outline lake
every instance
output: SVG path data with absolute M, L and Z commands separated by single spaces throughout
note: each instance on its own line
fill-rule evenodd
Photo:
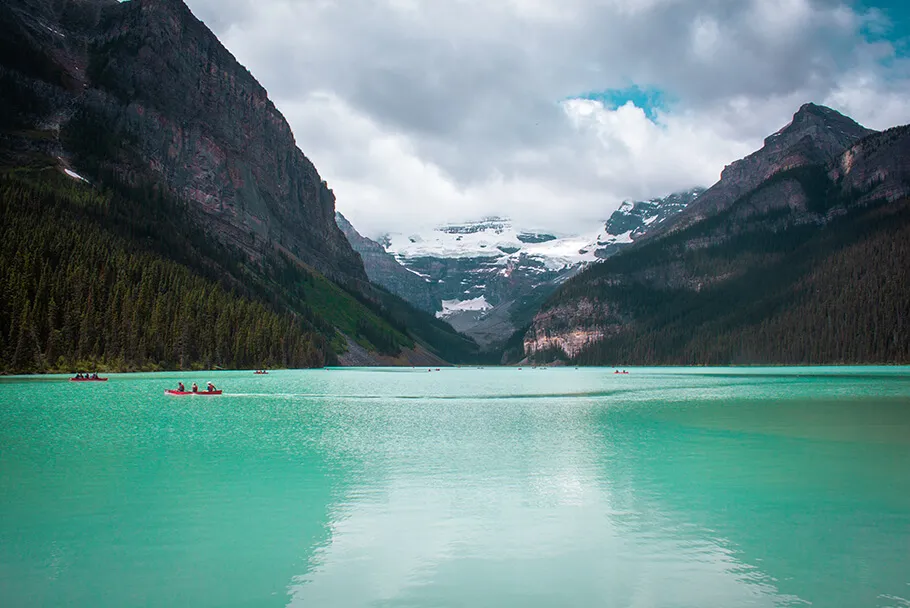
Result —
M 910 607 L 910 368 L 857 368 L 630 368 L 627 376 L 605 369 L 340 369 L 274 372 L 264 377 L 242 372 L 112 375 L 109 382 L 76 384 L 57 377 L 0 379 L 0 606 L 156 606 L 527 607 L 562 606 L 730 608 L 739 606 Z M 225 394 L 218 397 L 165 397 L 178 380 L 215 383 Z

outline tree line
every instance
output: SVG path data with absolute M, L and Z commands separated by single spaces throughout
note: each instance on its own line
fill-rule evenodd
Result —
M 0 182 L 0 370 L 7 372 L 71 371 L 76 369 L 145 370 L 202 367 L 310 367 L 324 365 L 332 356 L 324 336 L 301 315 L 273 310 L 264 303 L 225 287 L 216 281 L 108 231 L 78 211 L 109 206 L 111 197 L 86 187 L 5 177 Z
M 822 228 L 812 224 L 792 225 L 781 230 L 766 216 L 767 225 L 731 237 L 721 245 L 687 251 L 671 238 L 620 255 L 599 265 L 554 296 L 549 305 L 570 304 L 572 299 L 583 296 L 621 311 L 630 321 L 615 334 L 588 347 L 573 360 L 577 363 L 595 365 L 652 364 L 743 364 L 910 363 L 910 225 L 910 199 L 851 209 Z M 633 279 L 673 261 L 686 272 L 708 279 L 727 275 L 726 279 L 707 283 L 700 289 L 674 288 L 644 283 Z M 538 359 L 554 359 L 553 353 L 544 353 Z

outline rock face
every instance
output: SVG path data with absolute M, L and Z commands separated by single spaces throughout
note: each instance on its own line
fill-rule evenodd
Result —
M 362 236 L 341 213 L 336 212 L 336 222 L 355 251 L 360 254 L 369 280 L 399 296 L 418 308 L 430 313 L 435 313 L 439 308 L 439 299 L 433 295 L 431 283 L 403 266 L 377 242 Z
M 764 149 L 728 167 L 721 180 L 663 226 L 604 262 L 594 264 L 561 287 L 540 309 L 524 337 L 525 354 L 542 361 L 565 356 L 583 363 L 765 363 L 902 361 L 909 357 L 910 329 L 904 321 L 910 290 L 905 268 L 910 264 L 904 234 L 910 232 L 910 127 L 899 127 L 877 134 L 826 108 L 808 104 L 798 111 L 792 123 L 766 140 Z
M 653 231 L 652 235 L 684 229 L 731 206 L 736 200 L 753 190 L 777 173 L 806 166 L 824 165 L 830 163 L 853 144 L 874 132 L 833 110 L 808 102 L 798 110 L 789 124 L 765 139 L 763 147 L 754 153 L 725 167 L 719 181 L 673 219 Z
M 893 201 L 910 194 L 910 126 L 891 128 L 878 136 L 865 139 L 852 146 L 832 164 L 828 176 L 831 181 L 837 184 L 845 192 L 862 193 L 860 203 L 867 204 L 879 200 Z
M 40 94 L 47 105 L 34 120 L 53 123 L 61 137 L 60 156 L 92 179 L 92 173 L 112 174 L 125 184 L 161 183 L 188 203 L 201 222 L 225 244 L 244 250 L 252 260 L 278 248 L 343 284 L 367 281 L 360 259 L 335 224 L 334 195 L 305 155 L 297 148 L 290 127 L 259 84 L 180 0 L 60 0 L 48 3 L 35 0 L 11 0 L 4 10 L 0 38 L 6 49 L 15 44 L 19 50 L 6 67 L 21 79 L 32 78 L 31 88 L 54 86 L 54 95 Z M 91 132 L 101 130 L 108 136 L 93 142 Z M 79 150 L 66 143 L 79 139 Z
M 675 193 L 663 198 L 657 198 L 646 201 L 626 201 L 611 216 L 605 224 L 603 233 L 598 235 L 595 246 L 595 256 L 600 259 L 606 259 L 637 240 L 668 223 L 697 199 L 706 189 L 698 187 L 686 191 Z
M 585 348 L 595 343 L 611 333 L 615 333 L 622 324 L 622 319 L 609 319 L 610 315 L 599 303 L 589 299 L 583 298 L 567 306 L 559 306 L 548 309 L 535 316 L 534 322 L 525 337 L 524 342 L 525 353 L 532 356 L 554 353 L 575 357 Z M 594 318 L 598 319 L 597 325 L 591 325 L 588 321 Z

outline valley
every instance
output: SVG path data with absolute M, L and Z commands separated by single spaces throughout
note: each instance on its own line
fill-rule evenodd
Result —
M 355 250 L 362 255 L 368 278 L 417 306 L 434 314 L 487 348 L 498 348 L 518 329 L 528 324 L 539 307 L 559 286 L 589 265 L 613 255 L 667 222 L 701 194 L 703 189 L 696 188 L 659 199 L 625 202 L 602 223 L 581 234 L 565 234 L 555 231 L 518 229 L 510 219 L 494 218 L 437 227 L 414 233 L 381 234 L 374 240 L 364 237 L 339 213 L 339 224 Z
M 714 186 L 603 206 L 603 220 L 569 233 L 496 216 L 394 232 L 363 234 L 336 209 L 335 194 L 303 151 L 265 89 L 181 0 L 76 0 L 52 3 L 12 0 L 0 7 L 0 189 L 6 234 L 0 254 L 3 290 L 0 294 L 0 371 L 185 369 L 189 367 L 318 367 L 326 365 L 439 365 L 465 363 L 701 364 L 906 362 L 909 358 L 906 205 L 910 191 L 910 139 L 905 126 L 877 132 L 828 107 L 807 102 L 754 153 L 729 163 Z M 82 259 L 81 273 L 57 261 L 73 256 Z

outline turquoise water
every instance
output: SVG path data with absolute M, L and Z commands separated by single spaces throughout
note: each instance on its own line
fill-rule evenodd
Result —
M 491 606 L 722 607 L 753 606 L 910 607 L 910 368 L 633 369 L 627 377 L 596 369 L 491 369 L 286 371 L 258 377 L 248 373 L 114 375 L 106 384 L 70 384 L 58 378 L 0 379 L 0 606 Z M 222 397 L 164 397 L 177 380 L 213 382 L 226 391 Z

